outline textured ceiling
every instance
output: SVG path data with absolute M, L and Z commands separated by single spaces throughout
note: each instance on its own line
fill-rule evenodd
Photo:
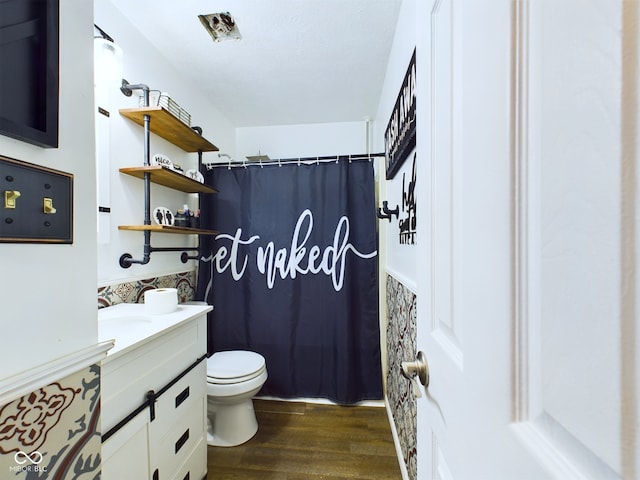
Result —
M 149 2 L 126 0 L 110 0 L 186 77 L 200 85 L 201 89 L 237 127 L 327 122 L 358 121 L 375 115 L 394 33 L 401 0 L 179 0 L 156 0 Z M 198 15 L 228 11 L 233 16 L 243 39 L 214 42 L 199 21 Z

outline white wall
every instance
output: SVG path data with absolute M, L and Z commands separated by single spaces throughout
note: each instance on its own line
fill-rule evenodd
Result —
M 71 173 L 74 177 L 74 242 L 69 245 L 0 244 L 0 326 L 2 330 L 2 345 L 0 349 L 0 380 L 12 375 L 80 350 L 97 342 L 96 310 L 96 261 L 94 131 L 93 132 L 92 42 L 93 6 L 84 0 L 66 0 L 60 3 L 60 34 L 59 149 L 41 148 L 0 135 L 0 155 Z
M 378 108 L 373 136 L 373 148 L 377 151 L 383 152 L 385 131 L 397 98 L 416 43 L 415 15 L 416 11 L 416 0 L 404 0 L 401 6 L 394 41 L 388 62 L 385 80 Z M 386 246 L 382 260 L 385 270 L 414 292 L 416 291 L 416 275 L 417 255 L 420 239 L 417 239 L 418 245 L 399 245 L 399 232 L 398 219 L 394 216 L 391 222 L 385 220 L 380 222 L 380 230 L 381 240 Z M 402 204 L 402 181 L 405 174 L 407 180 L 411 178 L 413 153 L 412 151 L 392 180 L 385 181 L 384 158 L 378 162 L 379 194 L 379 203 L 387 199 L 390 209 Z M 428 122 L 427 113 L 417 111 L 417 122 Z M 426 182 L 425 172 L 420 170 L 420 157 L 418 156 L 417 176 L 423 175 L 421 182 Z M 418 215 L 418 221 L 426 217 Z M 421 67 L 417 65 L 419 73 Z
M 143 129 L 117 113 L 119 109 L 139 106 L 137 92 L 131 97 L 124 97 L 117 88 L 111 97 L 109 108 L 111 114 L 108 121 L 111 141 L 110 176 L 111 210 L 107 244 L 101 244 L 98 251 L 98 284 L 103 285 L 194 269 L 194 261 L 182 265 L 179 252 L 155 252 L 147 265 L 134 265 L 127 269 L 122 269 L 117 262 L 123 253 L 129 253 L 136 259 L 142 258 L 143 248 L 143 233 L 137 232 L 119 231 L 117 225 L 143 224 L 143 182 L 118 173 L 120 167 L 143 165 Z M 203 136 L 224 152 L 235 155 L 235 129 L 217 108 L 205 99 L 197 87 L 186 82 L 179 72 L 172 68 L 166 58 L 107 0 L 95 1 L 95 23 L 109 34 L 123 51 L 123 77 L 133 84 L 146 84 L 152 89 L 168 92 L 177 103 L 191 114 L 191 124 L 201 126 L 203 130 Z M 193 209 L 197 204 L 196 197 L 152 184 L 151 197 L 151 209 L 161 205 L 175 211 L 186 203 Z M 197 166 L 197 154 L 185 152 L 152 133 L 151 138 L 150 154 L 163 153 L 186 170 Z M 151 234 L 151 245 L 155 247 L 179 247 L 195 245 L 196 237 L 164 234 Z M 218 157 L 217 152 L 206 152 L 202 157 L 205 162 Z
M 385 152 L 384 137 L 386 129 L 415 46 L 416 38 L 415 22 L 416 0 L 403 0 L 397 23 L 394 40 L 387 65 L 385 78 L 375 119 L 371 126 L 370 140 L 372 151 Z M 391 221 L 383 220 L 378 221 L 379 237 L 379 263 L 380 267 L 379 282 L 379 303 L 382 359 L 383 357 L 383 376 L 386 391 L 387 351 L 387 341 L 386 334 L 388 325 L 386 295 L 386 272 L 416 293 L 417 289 L 416 268 L 417 258 L 417 246 L 400 245 L 398 218 L 394 216 Z M 391 181 L 386 181 L 385 158 L 378 159 L 376 166 L 377 203 L 379 208 L 386 199 L 391 210 L 402 202 L 402 177 L 404 173 L 410 178 L 413 151 Z
M 364 120 L 360 122 L 347 122 L 257 127 L 237 128 L 236 133 L 236 149 L 238 156 L 233 160 L 244 161 L 246 156 L 256 155 L 260 152 L 274 159 L 286 158 L 374 153 L 367 151 L 367 124 Z

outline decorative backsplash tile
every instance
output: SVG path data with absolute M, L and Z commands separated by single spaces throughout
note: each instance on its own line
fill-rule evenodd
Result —
M 178 292 L 178 300 L 180 303 L 194 300 L 196 287 L 196 272 L 193 270 L 184 272 L 141 280 L 110 285 L 98 288 L 98 308 L 101 308 L 122 303 L 144 303 L 144 293 L 146 290 L 159 288 L 177 288 Z
M 417 479 L 417 405 L 411 383 L 400 374 L 400 366 L 402 361 L 415 359 L 417 354 L 417 298 L 415 294 L 391 276 L 387 274 L 386 287 L 387 317 L 388 318 L 387 335 L 388 366 L 387 377 L 387 394 L 402 452 L 409 476 L 413 480 Z
M 96 364 L 48 385 L 0 407 L 0 478 L 19 478 L 27 480 L 48 479 L 95 479 L 100 477 L 101 463 L 100 410 L 100 367 Z

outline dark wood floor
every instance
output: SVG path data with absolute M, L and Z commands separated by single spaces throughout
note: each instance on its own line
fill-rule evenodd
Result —
M 255 399 L 254 406 L 259 426 L 258 433 L 245 444 L 235 447 L 208 447 L 208 480 L 340 480 L 344 479 L 371 480 L 393 480 L 402 478 L 394 446 L 386 410 L 380 407 L 351 407 L 290 402 L 283 402 Z

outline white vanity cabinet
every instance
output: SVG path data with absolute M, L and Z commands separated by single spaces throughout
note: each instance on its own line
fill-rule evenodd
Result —
M 101 372 L 102 476 L 102 480 L 201 480 L 206 477 L 207 463 L 206 422 L 206 313 L 212 309 L 206 306 L 180 306 L 175 313 L 146 317 L 142 305 L 130 305 L 110 307 L 99 318 L 99 337 L 108 336 L 115 337 L 115 346 L 102 363 Z M 119 335 L 120 323 L 123 331 Z

